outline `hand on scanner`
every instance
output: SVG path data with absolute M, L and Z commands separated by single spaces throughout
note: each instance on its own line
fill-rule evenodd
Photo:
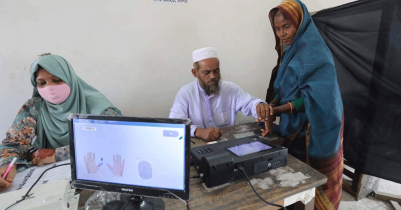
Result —
M 258 118 L 254 121 L 259 122 L 264 121 L 265 123 L 265 129 L 261 129 L 263 138 L 264 137 L 267 136 L 267 135 L 272 133 L 273 121 L 274 123 L 276 116 L 275 118 L 273 106 L 267 104 L 261 103 L 256 107 Z
M 261 129 L 262 135 L 264 137 L 265 137 L 269 134 L 272 134 L 273 128 L 273 123 L 275 120 L 275 116 L 271 116 L 271 118 L 270 116 L 266 122 L 265 120 L 265 129 Z

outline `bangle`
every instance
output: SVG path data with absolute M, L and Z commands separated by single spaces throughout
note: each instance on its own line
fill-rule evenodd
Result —
M 35 155 L 34 155 L 37 150 L 36 148 L 32 147 L 26 152 L 25 158 L 26 160 L 31 161 L 34 159 Z
M 287 103 L 290 107 L 290 113 L 294 112 L 293 111 L 293 106 L 291 102 L 287 102 Z

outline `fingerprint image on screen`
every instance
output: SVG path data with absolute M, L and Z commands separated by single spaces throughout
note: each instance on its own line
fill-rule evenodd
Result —
M 254 141 L 256 142 L 252 142 L 235 146 L 227 148 L 229 150 L 238 156 L 242 156 L 255 153 L 266 150 L 271 149 L 272 147 L 258 141 Z
M 138 164 L 138 170 L 139 174 L 142 179 L 151 179 L 152 177 L 152 167 L 150 163 L 145 161 L 140 161 Z

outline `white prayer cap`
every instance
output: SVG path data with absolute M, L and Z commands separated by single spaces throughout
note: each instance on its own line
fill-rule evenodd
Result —
M 204 48 L 198 49 L 194 51 L 193 51 L 192 55 L 193 61 L 194 63 L 205 59 L 212 58 L 217 58 L 217 52 L 215 48 L 210 47 L 206 47 Z

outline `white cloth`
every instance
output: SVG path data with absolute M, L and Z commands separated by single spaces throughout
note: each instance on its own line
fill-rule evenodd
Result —
M 191 121 L 191 136 L 194 136 L 194 133 L 197 127 L 203 128 L 214 127 L 220 128 L 222 127 L 233 126 L 235 123 L 235 117 L 238 111 L 247 116 L 251 115 L 257 118 L 256 106 L 260 103 L 265 103 L 263 100 L 255 98 L 245 92 L 237 85 L 231 82 L 225 81 L 220 81 L 219 83 L 220 91 L 218 95 L 211 94 L 209 97 L 200 86 L 198 80 L 197 80 L 182 87 L 179 91 L 175 99 L 173 106 L 170 111 L 169 118 L 178 118 L 185 119 L 189 118 Z
M 193 61 L 194 63 L 205 59 L 212 58 L 217 58 L 217 52 L 215 48 L 210 47 L 206 47 L 204 48 L 198 49 L 194 51 L 193 51 L 192 55 Z

